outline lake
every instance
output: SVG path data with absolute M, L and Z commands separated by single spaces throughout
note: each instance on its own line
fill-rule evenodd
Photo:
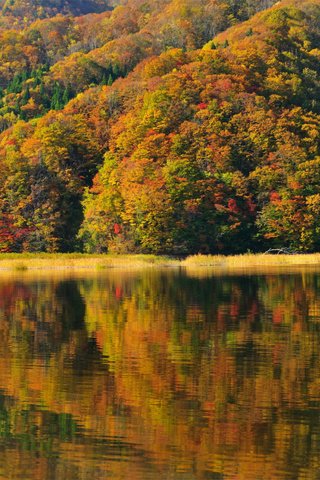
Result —
M 223 480 L 315 480 L 320 478 L 320 271 L 304 270 L 217 274 L 208 270 L 188 271 L 181 269 L 158 270 L 154 269 L 126 272 L 112 269 L 90 275 L 32 275 L 28 273 L 0 276 L 0 478 L 31 480 Z

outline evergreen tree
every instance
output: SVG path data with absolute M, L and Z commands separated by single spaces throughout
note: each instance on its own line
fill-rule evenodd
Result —
M 61 86 L 57 81 L 54 87 L 53 92 L 53 93 L 50 105 L 50 108 L 54 110 L 58 110 L 62 109 L 64 105 L 63 100 L 63 90 Z

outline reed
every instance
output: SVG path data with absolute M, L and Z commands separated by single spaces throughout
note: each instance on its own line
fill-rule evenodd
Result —
M 140 268 L 148 266 L 171 266 L 180 263 L 163 256 L 149 255 L 105 255 L 73 254 L 49 254 L 45 253 L 35 254 L 6 254 L 0 254 L 0 271 L 11 270 L 19 271 L 34 270 L 68 270 L 77 270 L 81 269 L 86 270 L 96 270 L 120 267 L 125 268 Z
M 183 266 L 198 266 L 225 268 L 243 268 L 265 266 L 279 267 L 284 266 L 297 266 L 320 265 L 320 253 L 314 254 L 296 254 L 292 255 L 282 254 L 247 254 L 231 256 L 213 255 L 195 255 L 187 257 L 182 263 Z
M 260 254 L 247 254 L 231 256 L 215 255 L 193 255 L 181 260 L 171 258 L 166 256 L 148 255 L 113 255 L 109 254 L 103 255 L 95 255 L 75 253 L 71 254 L 52 254 L 44 253 L 8 254 L 0 254 L 0 271 L 15 271 L 20 272 L 33 270 L 89 270 L 93 271 L 114 268 L 132 269 L 150 267 L 177 267 L 191 269 L 204 267 L 215 270 L 242 269 L 264 267 L 315 266 L 320 266 L 320 253 L 314 254 L 280 255 Z

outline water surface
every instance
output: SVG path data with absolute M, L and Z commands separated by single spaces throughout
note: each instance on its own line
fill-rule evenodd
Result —
M 271 480 L 320 479 L 320 272 L 304 271 L 224 275 L 189 273 L 182 270 L 123 272 L 113 270 L 90 276 L 67 277 L 51 276 L 33 277 L 27 274 L 0 279 L 0 479 L 120 480 Z

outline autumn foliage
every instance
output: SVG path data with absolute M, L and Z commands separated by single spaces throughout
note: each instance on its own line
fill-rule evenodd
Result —
M 59 16 L 36 21 L 23 27 L 0 30 L 2 99 L 0 109 L 0 158 L 3 174 L 0 180 L 0 211 L 25 238 L 14 244 L 16 250 L 114 252 L 190 253 L 239 252 L 282 246 L 304 251 L 319 251 L 320 149 L 320 87 L 319 0 L 284 1 L 247 19 L 257 11 L 270 6 L 274 2 L 245 2 L 195 1 L 182 0 L 142 3 L 133 0 L 112 10 L 79 17 Z

